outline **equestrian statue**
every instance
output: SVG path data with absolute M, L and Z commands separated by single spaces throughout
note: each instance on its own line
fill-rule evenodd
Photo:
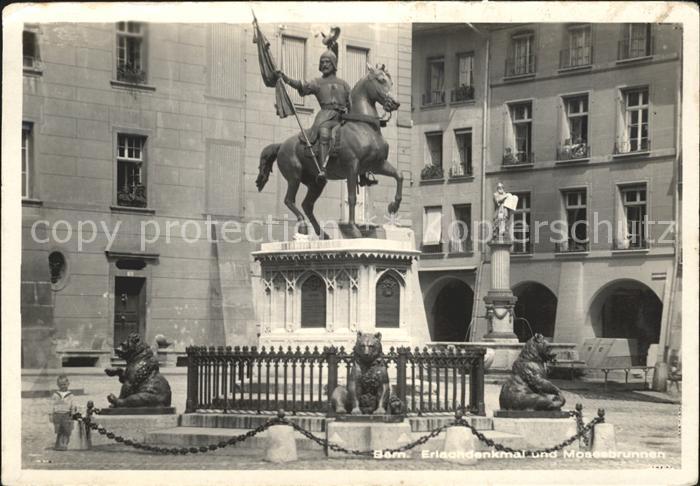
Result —
M 380 104 L 389 117 L 400 105 L 392 93 L 393 82 L 384 65 L 367 66 L 367 74 L 351 89 L 345 81 L 337 77 L 337 38 L 341 30 L 335 26 L 323 40 L 328 49 L 320 56 L 319 67 L 322 76 L 309 81 L 292 79 L 275 68 L 273 75 L 267 74 L 278 84 L 277 106 L 278 114 L 284 110 L 286 91 L 280 96 L 280 85 L 282 81 L 297 90 L 301 96 L 314 95 L 320 105 L 320 109 L 311 128 L 295 135 L 282 142 L 266 146 L 261 153 L 256 186 L 260 192 L 267 183 L 275 161 L 288 184 L 284 202 L 296 217 L 302 234 L 306 232 L 305 216 L 296 205 L 296 196 L 301 183 L 308 188 L 301 206 L 316 234 L 323 239 L 330 238 L 321 228 L 313 212 L 315 203 L 322 193 L 328 180 L 346 180 L 348 195 L 350 233 L 352 237 L 361 237 L 361 233 L 355 222 L 355 209 L 358 187 L 377 183 L 368 176 L 375 173 L 396 179 L 396 190 L 394 199 L 388 206 L 389 213 L 397 213 L 401 202 L 403 177 L 388 160 L 389 146 L 380 132 L 387 120 L 379 116 L 375 104 Z M 270 55 L 262 49 L 266 40 L 258 29 L 256 41 L 259 46 L 259 56 L 263 77 L 274 65 L 270 58 L 260 57 Z M 294 110 L 292 103 L 289 110 Z

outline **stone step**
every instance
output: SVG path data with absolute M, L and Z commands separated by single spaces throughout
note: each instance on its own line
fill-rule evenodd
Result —
M 143 441 L 149 444 L 173 447 L 193 447 L 208 446 L 245 433 L 250 429 L 191 427 L 176 427 L 149 432 Z M 506 446 L 516 449 L 526 448 L 526 442 L 522 436 L 498 431 L 489 430 L 482 432 L 486 437 Z M 249 450 L 263 450 L 267 447 L 268 432 L 264 431 L 240 443 L 226 447 L 222 451 L 230 450 L 233 455 L 242 448 Z M 414 448 L 410 454 L 411 457 L 421 457 L 423 454 L 442 451 L 445 435 L 443 433 Z M 295 437 L 298 450 L 323 451 L 322 447 L 313 441 L 296 432 Z M 480 452 L 494 450 L 476 438 L 476 450 Z M 425 435 L 425 432 L 411 432 L 409 440 L 414 441 Z M 325 437 L 325 433 L 315 433 L 321 437 Z
M 192 413 L 188 414 L 183 414 L 181 420 L 181 426 L 186 427 L 210 428 L 215 429 L 221 428 L 250 430 L 263 424 L 275 416 L 271 414 L 233 414 L 211 413 Z M 325 416 L 319 415 L 303 415 L 299 414 L 294 416 L 288 414 L 287 418 L 291 421 L 298 424 L 311 432 L 318 433 L 325 431 Z
M 229 428 L 250 430 L 261 425 L 274 416 L 270 414 L 234 414 L 212 413 L 191 413 L 182 415 L 180 426 L 184 427 Z M 450 414 L 417 417 L 411 417 L 407 419 L 413 432 L 428 432 L 454 420 L 454 416 Z M 316 433 L 325 431 L 326 417 L 321 415 L 308 415 L 298 414 L 286 416 L 292 421 L 300 425 L 309 431 Z M 471 424 L 479 430 L 491 430 L 493 426 L 493 419 L 489 417 L 470 416 Z
M 145 438 L 145 442 L 149 444 L 173 447 L 195 447 L 212 445 L 247 432 L 251 429 L 227 428 L 189 427 L 175 427 L 149 432 Z M 268 431 L 264 431 L 254 436 L 249 438 L 243 442 L 228 446 L 222 450 L 256 449 L 264 450 L 267 445 Z M 313 441 L 297 433 L 295 437 L 298 450 L 312 450 L 323 451 L 322 447 Z M 318 436 L 325 437 L 325 433 L 319 431 Z
M 413 417 L 408 417 L 412 432 L 428 432 L 448 423 L 451 423 L 454 419 L 454 415 L 450 414 L 446 414 L 444 415 L 440 415 Z M 493 420 L 491 417 L 477 416 L 469 416 L 468 418 L 472 426 L 476 427 L 477 430 L 493 430 Z
M 490 439 L 500 444 L 516 449 L 520 449 L 526 447 L 526 442 L 523 437 L 518 435 L 502 432 L 490 430 L 479 431 Z M 415 448 L 420 452 L 424 451 L 433 452 L 437 452 L 442 451 L 445 437 L 445 432 L 429 440 L 424 444 Z M 476 451 L 482 452 L 494 449 L 475 438 Z M 411 432 L 411 440 L 417 440 L 425 434 L 424 432 Z M 415 452 L 411 457 L 420 457 Z

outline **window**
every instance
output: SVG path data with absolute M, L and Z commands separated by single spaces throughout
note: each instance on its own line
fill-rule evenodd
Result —
M 425 249 L 431 251 L 441 251 L 442 233 L 442 206 L 424 207 L 423 228 L 423 239 L 422 244 Z
M 617 244 L 617 249 L 641 249 L 647 247 L 646 229 L 647 209 L 647 192 L 645 186 L 624 186 L 620 188 L 620 194 L 622 209 L 618 223 L 619 236 Z
M 558 159 L 563 160 L 585 158 L 589 156 L 588 135 L 588 95 L 563 98 L 563 117 L 560 148 L 559 147 Z
M 33 68 L 37 67 L 39 59 L 39 50 L 36 32 L 25 30 L 23 33 L 23 68 Z
M 587 25 L 585 26 L 579 26 L 570 28 L 568 32 L 568 49 L 561 50 L 560 61 L 560 68 L 567 68 L 591 65 L 592 59 L 591 36 L 591 27 Z
M 302 80 L 306 78 L 305 70 L 306 62 L 305 52 L 306 54 L 306 39 L 282 35 L 282 43 L 281 70 L 288 76 L 293 79 Z M 289 90 L 288 92 L 291 99 L 295 105 L 304 106 L 304 98 L 295 90 Z
M 50 253 L 48 258 L 49 262 L 50 278 L 53 290 L 58 290 L 66 275 L 66 260 L 64 256 L 61 252 L 55 251 Z
M 508 105 L 508 114 L 510 118 L 510 122 L 506 124 L 506 144 L 503 165 L 527 164 L 535 161 L 531 152 L 532 112 L 532 102 L 520 103 Z
M 473 75 L 474 57 L 473 53 L 463 53 L 457 55 L 457 63 L 458 71 L 457 88 L 452 90 L 451 101 L 456 102 L 468 101 L 474 99 L 474 86 Z
M 464 129 L 460 130 L 455 130 L 454 135 L 455 133 L 456 150 L 459 160 L 454 163 L 450 170 L 450 176 L 453 177 L 468 176 L 472 174 L 472 133 L 471 129 Z
M 535 73 L 534 37 L 532 32 L 514 35 L 511 39 L 511 57 L 506 59 L 506 76 L 515 76 L 531 74 Z
M 244 70 L 239 67 L 243 65 L 245 53 L 244 28 L 239 24 L 211 23 L 209 27 L 209 33 L 207 41 L 208 95 L 219 98 L 230 99 L 242 99 L 244 95 L 244 82 L 246 74 Z
M 436 58 L 429 58 L 427 62 L 428 69 L 427 74 L 426 92 L 423 96 L 423 105 L 445 104 L 444 79 L 445 66 L 443 57 L 438 57 Z
M 22 198 L 32 198 L 32 175 L 33 170 L 32 137 L 32 124 L 24 122 L 22 126 L 21 153 L 21 166 L 22 188 Z
M 429 133 L 426 133 L 426 140 L 424 160 L 424 167 L 421 173 L 421 180 L 436 179 L 442 179 L 444 175 L 442 162 L 443 152 L 442 148 L 443 136 L 442 132 L 433 132 Z
M 615 149 L 615 153 L 619 153 L 642 152 L 650 150 L 650 143 L 648 127 L 649 123 L 649 93 L 648 88 L 638 88 L 621 92 L 622 96 L 619 116 L 618 129 L 620 134 Z
M 567 230 L 566 240 L 559 244 L 559 251 L 586 251 L 588 248 L 586 190 L 581 190 L 563 191 L 563 198 L 566 216 Z
M 451 230 L 450 249 L 450 253 L 463 253 L 470 252 L 472 248 L 470 229 L 471 227 L 471 205 L 467 204 L 453 206 L 454 216 Z
M 136 135 L 119 134 L 117 138 L 117 202 L 119 206 L 140 207 L 146 207 L 147 201 L 145 173 L 145 155 L 144 150 L 146 137 Z
M 385 327 L 396 328 L 400 327 L 400 296 L 401 286 L 396 277 L 388 273 L 384 273 L 377 282 L 376 288 L 375 327 Z
M 531 223 L 531 208 L 530 193 L 515 193 L 514 195 L 518 197 L 517 205 L 513 215 L 513 221 L 512 225 L 513 235 L 513 253 L 532 253 L 530 225 Z
M 346 60 L 344 68 L 345 72 L 343 77 L 350 87 L 353 88 L 358 81 L 364 77 L 367 71 L 367 65 L 369 61 L 369 49 L 347 46 L 346 53 Z
M 207 209 L 210 214 L 219 215 L 240 216 L 242 212 L 243 200 L 243 151 L 240 145 L 207 139 L 205 144 L 206 150 Z
M 301 287 L 301 328 L 317 328 L 326 326 L 326 286 L 324 281 L 317 275 L 312 275 L 305 280 Z
M 144 24 L 137 22 L 117 22 L 117 80 L 129 83 L 144 83 L 146 79 L 144 57 L 144 34 L 145 28 Z
M 632 59 L 651 56 L 653 49 L 653 39 L 651 35 L 651 24 L 641 24 L 636 23 L 632 24 L 625 24 L 623 28 L 623 39 L 619 42 L 618 55 L 618 60 Z

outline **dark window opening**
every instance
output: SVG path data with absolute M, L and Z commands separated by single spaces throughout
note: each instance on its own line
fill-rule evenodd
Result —
M 49 263 L 50 275 L 51 283 L 55 285 L 60 283 L 64 279 L 66 270 L 66 262 L 65 258 L 62 253 L 58 252 L 52 252 L 49 256 Z
M 312 275 L 304 281 L 301 287 L 301 327 L 305 328 L 326 327 L 326 286 L 324 281 L 316 275 Z

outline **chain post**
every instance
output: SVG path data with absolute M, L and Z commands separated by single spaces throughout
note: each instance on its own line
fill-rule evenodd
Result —
M 335 417 L 335 410 L 331 402 L 331 396 L 338 384 L 338 365 L 337 348 L 334 346 L 330 346 L 324 349 L 327 355 L 328 369 L 327 400 L 327 417 Z

